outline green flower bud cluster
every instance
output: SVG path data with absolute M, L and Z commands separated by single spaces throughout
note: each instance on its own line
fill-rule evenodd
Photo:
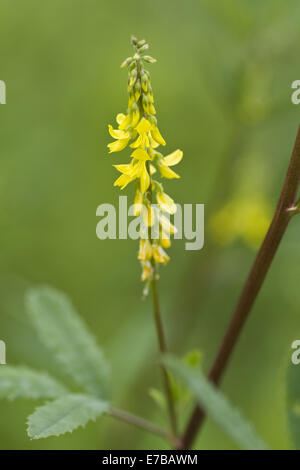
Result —
M 122 68 L 127 67 L 128 71 L 128 91 L 129 95 L 128 106 L 128 114 L 132 113 L 138 109 L 140 117 L 144 117 L 150 121 L 153 125 L 158 125 L 155 117 L 156 112 L 150 79 L 150 73 L 144 68 L 144 62 L 150 63 L 154 63 L 157 61 L 152 57 L 144 54 L 149 48 L 149 46 L 144 39 L 139 41 L 136 37 L 132 36 L 131 38 L 131 42 L 134 48 L 134 55 L 125 59 L 121 65 Z

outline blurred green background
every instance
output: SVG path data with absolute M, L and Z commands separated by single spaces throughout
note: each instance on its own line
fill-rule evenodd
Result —
M 208 370 L 256 251 L 243 232 L 227 236 L 231 223 L 215 216 L 230 202 L 249 201 L 261 206 L 265 217 L 276 204 L 299 123 L 299 108 L 291 103 L 291 83 L 299 78 L 300 3 L 295 0 L 154 0 L 150 1 L 54 0 L 45 3 L 37 0 L 0 0 L 0 35 L 1 79 L 7 84 L 7 105 L 1 107 L 0 236 L 0 338 L 7 342 L 7 362 L 55 370 L 53 359 L 39 342 L 26 316 L 22 295 L 29 285 L 50 284 L 67 293 L 96 336 L 112 366 L 114 387 L 113 400 L 116 405 L 159 422 L 164 420 L 149 396 L 148 387 L 159 386 L 157 343 L 152 321 L 151 298 L 143 301 L 136 241 L 97 240 L 96 235 L 96 207 L 103 202 L 118 203 L 119 190 L 111 185 L 117 175 L 111 163 L 126 163 L 129 151 L 108 156 L 106 145 L 111 140 L 106 127 L 126 105 L 126 71 L 120 69 L 120 62 L 131 53 L 130 34 L 149 40 L 151 54 L 159 60 L 150 69 L 160 128 L 167 142 L 166 152 L 179 148 L 184 149 L 184 160 L 177 169 L 182 179 L 166 181 L 165 189 L 179 203 L 204 203 L 206 212 L 205 248 L 199 252 L 185 251 L 183 242 L 175 241 L 170 251 L 171 263 L 161 271 L 160 294 L 170 349 L 178 355 L 199 347 L 204 354 L 203 367 Z M 272 449 L 291 448 L 285 410 L 285 373 L 292 341 L 300 335 L 299 246 L 299 222 L 296 218 L 291 225 L 236 349 L 221 388 L 253 423 Z M 164 448 L 159 439 L 107 417 L 65 437 L 30 441 L 26 435 L 26 417 L 38 403 L 25 401 L 0 402 L 0 449 L 117 449 Z M 234 449 L 235 445 L 208 419 L 196 444 L 199 449 Z M 249 231 L 257 221 L 255 215 L 250 221 Z M 132 196 L 132 187 L 123 192 Z

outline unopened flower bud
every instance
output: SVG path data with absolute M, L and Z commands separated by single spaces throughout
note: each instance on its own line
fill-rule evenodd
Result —
M 149 49 L 149 45 L 148 44 L 144 44 L 143 46 L 139 48 L 139 52 L 142 53 Z
M 147 56 L 143 56 L 143 60 L 144 60 L 149 63 L 154 63 L 158 61 L 154 58 L 150 56 L 146 55 Z
M 149 113 L 149 101 L 147 97 L 145 96 L 147 95 L 143 95 L 142 102 L 144 110 L 148 113 Z
M 148 88 L 148 77 L 144 72 L 141 77 L 142 87 L 145 92 L 147 92 Z
M 138 70 L 134 69 L 130 72 L 129 87 L 129 88 L 133 85 L 134 85 L 135 82 L 137 78 L 137 71 Z
M 126 58 L 123 62 L 122 61 L 121 68 L 127 67 L 126 66 L 130 65 L 131 61 L 132 61 L 132 57 L 130 57 Z
M 134 87 L 135 99 L 137 102 L 141 94 L 141 83 L 139 79 L 138 79 L 135 84 Z

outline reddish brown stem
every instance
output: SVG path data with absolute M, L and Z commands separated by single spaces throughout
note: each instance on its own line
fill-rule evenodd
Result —
M 244 325 L 262 285 L 293 213 L 287 210 L 294 206 L 296 199 L 300 181 L 300 127 L 299 127 L 290 163 L 273 219 L 247 279 L 229 325 L 211 368 L 208 377 L 216 385 L 218 385 L 225 371 L 235 345 L 242 331 Z M 185 449 L 189 449 L 192 445 L 205 417 L 205 413 L 201 407 L 197 404 L 191 416 L 180 444 L 180 448 Z

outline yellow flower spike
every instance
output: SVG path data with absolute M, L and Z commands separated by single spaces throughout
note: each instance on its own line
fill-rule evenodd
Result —
M 127 132 L 123 130 L 119 130 L 113 129 L 114 128 L 110 125 L 108 125 L 109 132 L 112 137 L 116 139 L 126 139 L 130 137 L 130 134 Z
M 177 209 L 177 207 L 173 199 L 165 193 L 161 191 L 158 191 L 156 197 L 159 206 L 161 210 L 168 213 L 172 215 L 176 213 Z
M 140 243 L 138 257 L 139 260 L 143 261 L 147 261 L 151 259 L 152 255 L 152 246 L 149 240 L 140 239 Z
M 150 262 L 148 261 L 141 261 L 142 268 L 142 272 L 141 279 L 142 281 L 146 281 L 148 278 L 152 276 L 153 272 L 153 268 Z
M 180 150 L 178 149 L 163 158 L 163 163 L 168 166 L 173 166 L 177 164 L 181 161 L 183 157 L 183 152 Z
M 166 143 L 161 134 L 159 130 L 156 126 L 153 126 L 151 130 L 151 134 L 153 139 L 159 144 L 163 145 L 164 147 L 166 144 Z
M 144 206 L 142 211 L 143 219 L 144 224 L 148 227 L 152 227 L 154 225 L 155 221 L 155 211 L 153 207 L 151 206 L 146 207 Z
M 106 146 L 109 148 L 109 153 L 120 151 L 124 149 L 127 145 L 129 141 L 129 137 L 128 139 L 119 139 L 114 142 L 111 143 Z
M 162 215 L 160 215 L 159 220 L 159 222 L 163 230 L 166 234 L 173 234 L 177 233 L 177 229 L 176 228 L 169 220 L 166 216 Z
M 159 165 L 159 169 L 162 176 L 169 179 L 176 178 L 180 178 L 180 176 L 166 165 L 160 162 Z
M 135 195 L 133 212 L 135 217 L 140 215 L 143 203 L 143 194 L 138 190 L 137 190 Z
M 134 198 L 133 213 L 136 216 L 142 215 L 143 223 L 143 233 L 139 248 L 138 258 L 141 262 L 142 268 L 141 279 L 149 284 L 152 279 L 158 279 L 156 264 L 167 264 L 170 258 L 164 250 L 171 246 L 170 236 L 177 232 L 176 227 L 169 221 L 168 214 L 175 214 L 177 207 L 173 199 L 163 191 L 161 184 L 152 177 L 158 168 L 161 176 L 165 178 L 177 178 L 181 177 L 170 168 L 181 161 L 183 154 L 181 150 L 177 150 L 164 157 L 155 150 L 160 145 L 167 145 L 158 128 L 153 95 L 149 72 L 145 68 L 146 63 L 154 63 L 155 59 L 143 54 L 149 46 L 144 42 L 132 37 L 131 41 L 134 48 L 134 54 L 123 62 L 122 67 L 127 67 L 128 73 L 128 110 L 126 114 L 119 113 L 116 118 L 118 130 L 109 125 L 109 133 L 117 141 L 107 144 L 110 152 L 120 151 L 128 145 L 131 147 L 131 162 L 113 165 L 121 174 L 113 184 L 123 189 L 130 183 L 136 180 L 136 189 Z M 159 225 L 159 229 L 154 238 L 147 239 L 156 221 Z M 158 203 L 159 209 L 152 206 L 154 201 Z
M 161 246 L 157 245 L 154 245 L 153 248 L 153 257 L 156 262 L 162 264 L 167 264 L 170 259 L 170 258 Z

